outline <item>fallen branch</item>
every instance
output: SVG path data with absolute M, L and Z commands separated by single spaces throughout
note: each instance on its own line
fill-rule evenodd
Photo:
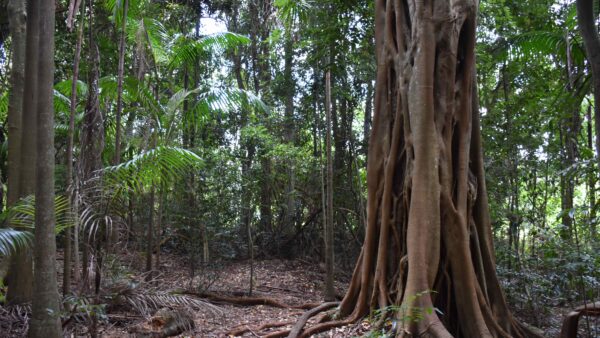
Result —
M 596 303 L 586 304 L 578 307 L 573 311 L 568 314 L 565 318 L 561 329 L 560 338 L 576 338 L 579 319 L 582 316 L 589 316 L 600 317 L 600 302 L 594 302 Z
M 241 328 L 235 328 L 226 333 L 227 336 L 240 336 L 247 332 L 259 332 L 263 330 L 278 327 L 294 324 L 294 321 L 286 321 L 284 322 L 272 322 L 263 324 L 255 328 L 252 328 L 247 325 L 245 325 Z

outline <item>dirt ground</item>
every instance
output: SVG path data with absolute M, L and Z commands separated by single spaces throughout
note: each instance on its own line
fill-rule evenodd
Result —
M 323 272 L 317 265 L 301 260 L 286 261 L 282 260 L 263 260 L 255 263 L 254 274 L 253 297 L 263 297 L 275 300 L 290 307 L 284 308 L 262 305 L 237 305 L 212 299 L 209 303 L 202 303 L 193 310 L 187 310 L 195 325 L 193 329 L 184 332 L 180 337 L 261 337 L 277 331 L 290 328 L 306 310 L 295 308 L 293 306 L 322 303 Z M 207 290 L 212 294 L 238 298 L 243 295 L 247 295 L 249 290 L 250 266 L 249 262 L 221 262 L 197 270 L 192 281 L 190 269 L 184 257 L 172 255 L 162 255 L 159 273 L 149 282 L 145 282 L 145 276 L 139 272 L 143 270 L 144 258 L 139 254 L 122 254 L 116 259 L 107 259 L 105 284 L 107 289 L 135 285 L 141 290 L 149 289 L 164 294 L 179 294 L 185 291 L 200 293 Z M 102 337 L 150 337 L 149 332 L 157 329 L 158 325 L 155 321 L 156 308 L 150 309 L 143 314 L 126 306 L 114 306 L 104 309 L 106 316 L 100 316 L 97 325 L 98 335 Z M 26 328 L 18 323 L 20 315 L 22 321 L 27 315 L 23 311 L 18 315 L 0 312 L 0 337 L 20 337 Z M 339 328 L 323 333 L 318 337 L 354 337 L 366 335 L 370 330 L 372 321 L 366 319 L 361 322 L 350 326 Z M 556 309 L 545 323 L 544 331 L 547 337 L 558 337 L 562 315 L 568 310 L 564 309 Z M 65 330 L 72 336 L 89 336 L 90 328 L 85 320 L 74 318 Z M 350 272 L 338 271 L 336 290 L 340 296 L 344 293 L 350 278 Z M 263 329 L 259 326 L 268 323 L 286 323 L 286 325 Z M 62 258 L 58 257 L 59 279 L 62 279 Z M 203 301 L 207 300 L 195 295 L 187 295 L 188 299 Z M 308 325 L 313 325 L 324 314 L 320 314 L 309 321 Z M 100 303 L 110 302 L 110 299 L 103 299 Z M 234 331 L 242 332 L 246 331 L 233 336 Z

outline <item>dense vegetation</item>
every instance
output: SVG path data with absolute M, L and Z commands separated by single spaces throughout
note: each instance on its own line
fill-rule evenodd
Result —
M 117 306 L 116 296 L 124 296 L 122 286 L 140 283 L 144 286 L 128 293 L 132 310 L 146 314 L 176 304 L 207 312 L 210 305 L 188 295 L 149 291 L 160 279 L 164 256 L 181 258 L 190 277 L 173 286 L 207 298 L 211 283 L 193 276 L 208 276 L 229 261 L 245 261 L 250 268 L 240 288 L 250 297 L 255 291 L 254 265 L 260 260 L 279 259 L 324 262 L 327 275 L 347 283 L 361 252 L 368 223 L 380 224 L 382 220 L 369 218 L 381 209 L 368 201 L 367 159 L 373 162 L 368 144 L 377 105 L 378 71 L 375 30 L 376 12 L 385 1 L 335 0 L 197 0 L 175 1 L 134 0 L 58 1 L 55 10 L 53 103 L 56 237 L 60 260 L 63 330 L 75 330 L 79 324 L 91 327 L 90 334 L 111 320 L 105 315 Z M 600 299 L 600 264 L 598 183 L 600 158 L 600 109 L 595 104 L 594 57 L 600 54 L 582 35 L 585 13 L 590 14 L 597 40 L 598 5 L 578 11 L 575 1 L 539 1 L 485 0 L 478 3 L 477 24 L 475 50 L 476 73 L 462 70 L 470 62 L 462 44 L 455 55 L 457 74 L 473 80 L 479 105 L 481 139 L 496 269 L 510 309 L 523 321 L 556 335 L 556 322 L 565 310 Z M 0 230 L 0 252 L 7 288 L 2 288 L 3 310 L 32 301 L 32 263 L 34 216 L 36 165 L 35 140 L 28 97 L 34 88 L 26 64 L 32 55 L 29 31 L 32 18 L 19 0 L 0 0 L 0 197 L 3 226 Z M 385 301 L 368 303 L 372 317 L 380 317 L 416 300 L 392 290 Z M 598 322 L 586 321 L 580 329 L 591 337 L 600 334 Z M 410 191 L 399 168 L 391 174 L 397 187 Z M 122 262 L 131 254 L 145 262 L 133 269 Z M 373 331 L 393 329 L 385 320 L 374 320 Z M 448 148 L 458 152 L 460 136 L 451 136 Z M 337 298 L 331 281 L 324 294 L 329 301 Z M 390 254 L 388 266 L 408 264 Z M 455 293 L 423 289 L 418 295 L 441 292 L 450 299 Z M 410 155 L 398 155 L 409 169 Z M 448 307 L 447 318 L 453 318 L 454 301 Z M 472 183 L 475 173 L 469 171 L 464 178 Z M 370 142 L 390 142 L 391 135 Z M 458 85 L 452 90 L 472 92 Z M 477 186 L 466 189 L 477 196 Z M 463 326 L 454 332 L 471 332 Z

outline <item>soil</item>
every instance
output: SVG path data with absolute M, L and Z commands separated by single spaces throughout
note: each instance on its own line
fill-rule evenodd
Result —
M 306 310 L 293 307 L 310 304 L 315 306 L 323 302 L 322 286 L 324 273 L 318 265 L 302 260 L 263 260 L 255 263 L 254 270 L 255 275 L 252 296 L 268 298 L 289 306 L 285 308 L 262 305 L 238 305 L 211 300 L 210 303 L 216 306 L 196 309 L 188 312 L 194 320 L 195 328 L 186 331 L 179 337 L 234 337 L 231 333 L 236 330 L 247 328 L 240 336 L 249 337 L 258 337 L 284 329 L 291 329 L 293 325 Z M 149 282 L 144 282 L 145 276 L 142 272 L 145 258 L 140 254 L 120 254 L 117 258 L 107 259 L 104 283 L 110 286 L 142 284 L 141 289 L 150 289 L 167 294 L 186 292 L 201 294 L 207 291 L 213 294 L 240 299 L 249 295 L 250 264 L 246 261 L 240 262 L 218 262 L 198 269 L 191 280 L 191 271 L 185 257 L 163 254 L 161 258 L 160 272 Z M 106 337 L 149 337 L 148 332 L 156 331 L 155 310 L 144 315 L 127 307 L 112 306 L 106 309 L 106 316 L 99 319 L 97 329 L 99 336 Z M 323 333 L 318 337 L 354 337 L 367 335 L 374 320 L 366 319 L 358 323 Z M 26 327 L 17 323 L 19 318 L 13 314 L 0 313 L 0 337 L 17 337 L 23 334 Z M 547 337 L 557 337 L 563 315 L 568 309 L 557 308 L 552 310 L 542 328 Z M 84 336 L 89 334 L 90 329 L 84 320 L 75 318 L 67 327 L 72 336 Z M 350 279 L 350 272 L 337 271 L 336 292 L 342 296 Z M 259 327 L 267 323 L 285 323 L 286 325 L 263 329 Z M 59 280 L 62 280 L 62 257 L 58 256 Z M 310 319 L 308 326 L 316 323 L 325 313 Z M 194 296 L 188 296 L 197 299 L 202 299 Z

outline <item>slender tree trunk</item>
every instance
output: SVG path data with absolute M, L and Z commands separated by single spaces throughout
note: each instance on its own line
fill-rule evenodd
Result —
M 147 278 L 151 279 L 153 274 L 151 273 L 153 269 L 152 262 L 152 255 L 155 248 L 154 243 L 154 214 L 155 194 L 155 190 L 153 186 L 150 193 L 149 210 L 149 216 L 146 241 L 146 272 L 148 273 Z
M 69 202 L 69 210 L 73 211 L 73 207 L 75 196 L 74 190 L 73 165 L 73 153 L 76 109 L 77 105 L 77 86 L 79 75 L 79 67 L 81 50 L 83 35 L 83 30 L 84 14 L 83 10 L 77 32 L 77 38 L 73 66 L 73 70 L 70 101 L 70 110 L 69 127 L 67 136 L 66 157 L 66 166 L 67 194 Z M 71 267 L 73 252 L 72 248 L 73 238 L 72 227 L 67 227 L 65 234 L 63 277 L 63 296 L 70 293 L 72 266 Z M 79 254 L 76 250 L 73 254 L 77 255 Z M 75 269 L 80 268 L 76 265 Z
M 22 126 L 23 131 L 37 130 L 36 119 L 38 80 L 38 52 L 40 36 L 38 2 L 28 3 L 27 10 L 27 24 L 25 82 L 23 107 Z M 20 304 L 32 301 L 33 275 L 33 263 L 30 251 L 21 251 L 12 257 L 9 269 L 7 300 L 8 304 Z M 33 195 L 35 191 L 36 151 L 36 133 L 32 133 L 29 137 L 22 137 L 20 146 L 19 183 L 19 196 L 26 196 Z
M 55 6 L 54 2 L 43 2 L 39 0 L 30 0 L 31 12 L 40 11 L 32 16 L 32 25 L 38 25 L 39 39 L 37 65 L 33 63 L 28 63 L 38 75 L 37 106 L 37 139 L 36 184 L 35 194 L 36 198 L 35 215 L 35 267 L 34 294 L 32 308 L 32 314 L 28 336 L 33 338 L 62 337 L 60 322 L 60 311 L 56 272 L 56 240 L 54 230 L 55 225 L 54 204 L 54 120 L 53 101 Z
M 588 185 L 587 189 L 588 189 L 589 216 L 588 220 L 589 224 L 590 242 L 591 243 L 595 244 L 597 235 L 596 228 L 597 223 L 596 218 L 596 193 L 595 188 L 597 179 L 596 179 L 595 175 L 588 175 Z M 588 122 L 587 125 L 587 145 L 589 149 L 593 149 L 593 133 L 591 107 L 592 106 L 588 106 L 586 117 Z
M 115 150 L 113 161 L 113 165 L 116 165 L 120 163 L 121 153 L 121 128 L 122 106 L 123 79 L 124 75 L 124 67 L 125 49 L 126 33 L 127 13 L 129 4 L 129 0 L 124 0 L 123 7 L 123 14 L 121 24 L 119 47 L 118 73 L 117 76 L 117 91 L 116 114 Z
M 81 159 L 83 208 L 90 207 L 97 196 L 95 195 L 97 187 L 99 183 L 99 171 L 102 167 L 102 154 L 104 147 L 104 120 L 99 105 L 99 78 L 100 54 L 96 39 L 97 25 L 94 20 L 93 4 L 90 0 L 88 4 L 89 20 L 88 42 L 89 48 L 88 93 L 83 120 L 80 145 L 81 145 Z M 89 268 L 90 249 L 97 246 L 90 242 L 90 237 L 87 233 L 85 236 L 85 244 L 83 250 L 82 268 L 83 272 L 82 281 L 84 288 L 88 288 L 89 276 Z M 106 233 L 100 232 L 101 235 L 96 238 L 101 241 L 104 237 Z
M 326 209 L 326 226 L 324 230 L 325 252 L 325 301 L 331 301 L 335 300 L 334 278 L 334 225 L 333 221 L 334 217 L 333 192 L 333 167 L 331 149 L 332 144 L 331 139 L 331 83 L 330 70 L 326 74 L 326 81 L 325 85 L 326 93 L 326 101 L 325 105 L 326 119 L 326 151 L 327 163 L 326 198 L 327 202 Z
M 563 119 L 561 133 L 563 137 L 563 169 L 567 170 L 573 166 L 577 159 L 578 147 L 577 140 L 581 126 L 580 115 L 580 101 L 576 100 L 572 107 L 569 115 Z M 575 175 L 569 172 L 561 176 L 561 208 L 563 229 L 559 232 L 564 240 L 571 240 L 572 236 L 575 187 Z M 566 57 L 567 61 L 566 66 L 567 90 L 575 97 L 575 82 L 576 76 L 575 69 L 573 65 L 569 36 L 565 36 L 567 48 L 566 49 Z
M 293 146 L 295 141 L 294 116 L 294 106 L 295 86 L 292 69 L 293 67 L 293 40 L 290 32 L 287 33 L 284 51 L 284 59 L 285 63 L 284 68 L 284 76 L 286 85 L 285 108 L 285 141 Z M 286 187 L 286 208 L 283 227 L 284 233 L 294 231 L 296 209 L 295 188 L 295 179 L 294 160 L 291 158 L 287 160 L 287 169 L 288 179 Z

